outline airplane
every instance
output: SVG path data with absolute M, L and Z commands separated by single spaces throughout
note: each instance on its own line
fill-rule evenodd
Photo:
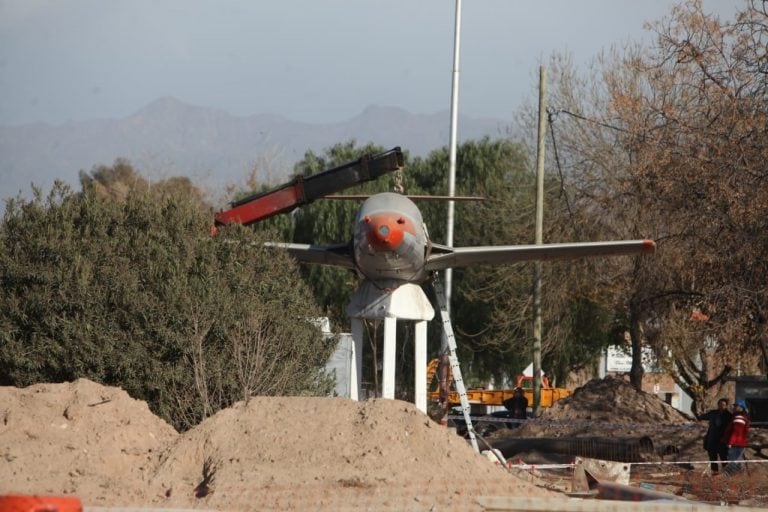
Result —
M 450 247 L 430 241 L 419 208 L 407 196 L 392 192 L 374 194 L 363 202 L 356 216 L 353 241 L 329 245 L 274 243 L 269 245 L 286 249 L 293 257 L 302 262 L 337 266 L 356 271 L 363 281 L 376 284 L 380 288 L 391 289 L 406 283 L 423 284 L 435 270 L 485 264 L 508 264 L 529 261 L 544 261 L 596 256 L 644 254 L 654 253 L 657 244 L 651 240 L 638 240 L 532 245 L 517 245 Z
M 269 245 L 285 249 L 300 262 L 339 266 L 356 271 L 363 281 L 377 284 L 390 289 L 406 283 L 423 284 L 432 272 L 449 268 L 488 264 L 494 265 L 527 261 L 542 261 L 590 256 L 605 256 L 653 253 L 657 245 L 651 240 L 631 240 L 533 245 L 514 245 L 463 247 L 450 247 L 433 242 L 429 237 L 420 210 L 413 201 L 406 196 L 395 192 L 383 192 L 366 198 L 356 215 L 353 240 L 329 245 L 274 243 Z M 285 184 L 268 191 L 250 196 L 233 203 L 230 209 L 217 213 L 212 233 L 216 233 L 216 226 L 238 223 L 248 225 L 278 214 L 288 212 L 322 198 L 338 198 L 331 193 L 380 177 L 389 172 L 403 169 L 403 154 L 398 147 L 377 155 L 365 155 L 357 160 L 310 176 L 300 176 Z
M 412 200 L 400 193 L 386 192 L 372 195 L 365 199 L 356 215 L 352 240 L 328 245 L 275 242 L 267 245 L 286 250 L 297 260 L 305 263 L 337 266 L 355 271 L 362 280 L 347 307 L 347 314 L 352 319 L 353 359 L 350 380 L 350 398 L 357 400 L 362 369 L 362 319 L 384 319 L 384 344 L 382 397 L 394 399 L 394 367 L 395 323 L 397 319 L 416 321 L 415 337 L 416 407 L 426 412 L 426 322 L 434 316 L 434 310 L 421 288 L 438 270 L 488 264 L 508 264 L 529 261 L 543 261 L 584 257 L 647 254 L 655 252 L 656 242 L 647 239 L 639 240 L 522 245 L 451 247 L 433 242 L 428 235 L 420 210 Z M 379 176 L 403 168 L 403 157 L 399 147 L 375 156 L 366 155 L 356 161 L 307 177 L 299 177 L 276 189 L 249 197 L 233 204 L 231 209 L 216 215 L 216 225 L 225 225 L 233 222 L 249 224 L 277 214 L 287 212 L 344 188 L 375 179 Z M 454 375 L 461 374 L 454 364 Z

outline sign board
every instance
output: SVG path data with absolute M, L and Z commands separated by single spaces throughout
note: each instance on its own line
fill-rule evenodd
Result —
M 632 361 L 631 354 L 627 349 L 626 353 L 624 349 L 625 348 L 613 345 L 608 347 L 606 351 L 606 372 L 630 372 Z
M 612 345 L 607 348 L 606 353 L 606 372 L 610 372 L 625 373 L 631 371 L 632 359 L 631 352 L 629 347 Z M 659 370 L 653 351 L 648 347 L 643 347 L 642 354 L 642 360 L 644 371 L 650 373 L 658 372 Z

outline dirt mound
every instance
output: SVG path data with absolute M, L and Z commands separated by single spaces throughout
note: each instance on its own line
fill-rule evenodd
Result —
M 620 378 L 608 377 L 604 379 L 593 379 L 583 386 L 576 389 L 571 396 L 558 401 L 550 408 L 543 410 L 541 418 L 545 420 L 585 420 L 618 424 L 648 423 L 653 424 L 682 424 L 689 423 L 691 419 L 660 399 L 656 395 L 637 390 L 628 382 Z
M 88 498 L 91 505 L 125 501 L 136 502 L 144 498 L 147 483 L 159 459 L 160 453 L 179 435 L 172 427 L 152 414 L 145 402 L 132 399 L 127 393 L 117 388 L 104 387 L 86 379 L 80 379 L 72 383 L 34 385 L 26 388 L 0 387 L 0 493 L 72 494 Z
M 428 510 L 435 505 L 473 507 L 474 497 L 486 494 L 547 495 L 547 493 L 503 472 L 473 452 L 464 440 L 433 422 L 410 403 L 388 400 L 373 400 L 359 403 L 339 398 L 256 398 L 221 412 L 179 438 L 167 452 L 154 480 L 156 495 L 169 496 L 158 504 L 165 506 L 185 506 L 201 482 L 205 463 L 214 470 L 212 487 L 215 491 L 204 499 L 209 508 L 247 508 L 250 503 L 259 503 L 262 510 L 321 508 L 331 510 L 345 507 L 382 506 L 395 510 Z
M 0 458 L 8 463 L 0 464 L 0 493 L 74 494 L 90 506 L 150 506 L 250 510 L 425 510 L 460 507 L 480 511 L 475 498 L 484 495 L 548 496 L 552 494 L 496 468 L 485 458 L 475 453 L 463 439 L 433 422 L 411 404 L 402 401 L 374 400 L 360 403 L 340 398 L 258 397 L 222 411 L 181 436 L 150 412 L 145 403 L 131 399 L 125 392 L 81 379 L 72 383 L 38 385 L 23 389 L 0 387 Z
M 572 439 L 591 438 L 606 451 L 615 451 L 618 455 L 624 449 L 638 443 L 648 451 L 643 457 L 655 460 L 663 457 L 687 460 L 699 460 L 706 456 L 701 447 L 704 425 L 693 420 L 652 394 L 637 390 L 623 378 L 607 377 L 603 379 L 594 379 L 574 391 L 572 396 L 556 401 L 552 407 L 542 409 L 540 418 L 525 423 L 519 428 L 498 430 L 493 437 L 497 440 L 507 438 L 567 438 Z M 625 460 L 621 458 L 613 458 L 603 453 L 602 457 L 614 460 Z M 535 460 L 539 454 L 527 454 L 530 460 Z

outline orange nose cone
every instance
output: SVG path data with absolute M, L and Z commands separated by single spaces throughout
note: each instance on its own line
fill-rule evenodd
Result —
M 403 226 L 396 219 L 386 216 L 376 216 L 374 217 L 365 219 L 369 225 L 369 229 L 367 237 L 369 242 L 376 250 L 385 251 L 390 251 L 395 249 L 402 243 L 404 235 Z

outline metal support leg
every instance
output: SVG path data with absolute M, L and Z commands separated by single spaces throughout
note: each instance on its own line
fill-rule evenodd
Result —
M 427 384 L 426 380 L 427 354 L 427 321 L 417 321 L 414 326 L 415 340 L 414 346 L 415 353 L 414 357 L 415 365 L 415 393 L 414 402 L 416 407 L 423 412 L 427 413 Z
M 395 373 L 396 351 L 396 326 L 397 318 L 386 317 L 384 320 L 384 339 L 383 356 L 382 379 L 382 398 L 391 399 L 395 399 Z
M 357 401 L 360 399 L 361 389 L 362 363 L 362 355 L 364 328 L 363 320 L 359 318 L 352 318 L 351 322 L 353 342 L 352 349 L 352 363 L 349 378 L 349 385 L 350 399 Z

